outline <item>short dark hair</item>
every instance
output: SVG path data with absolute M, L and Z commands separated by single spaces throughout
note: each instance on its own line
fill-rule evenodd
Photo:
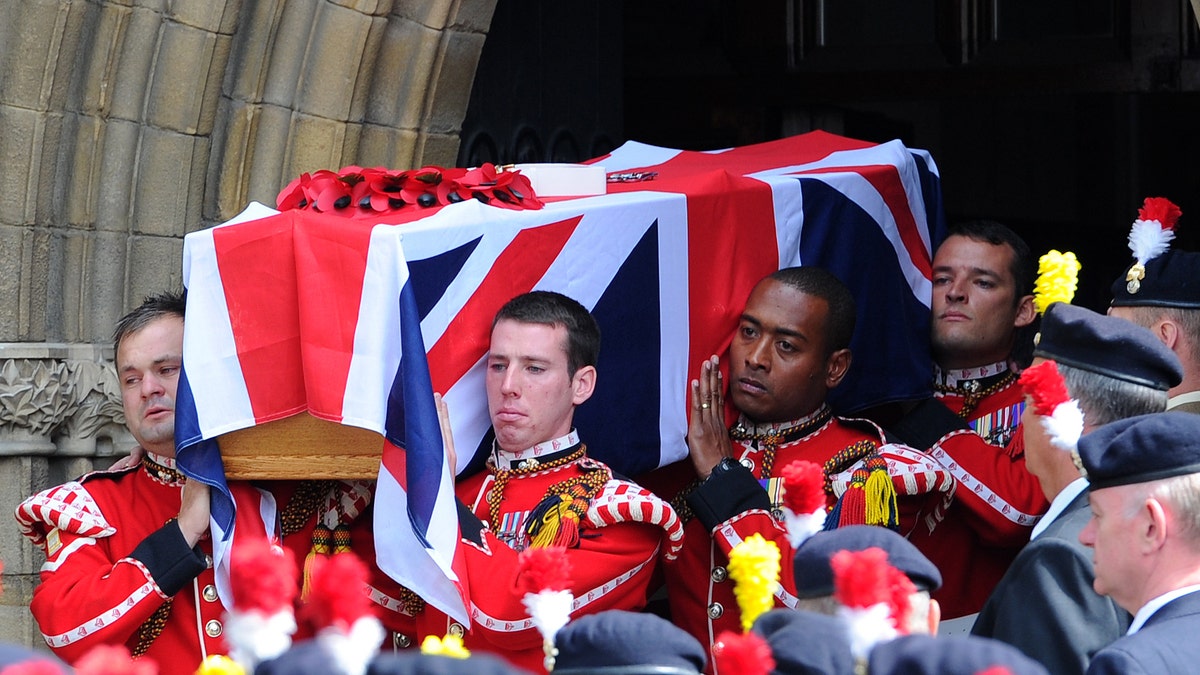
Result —
M 548 291 L 534 291 L 517 296 L 508 302 L 496 313 L 492 326 L 493 330 L 501 320 L 511 320 L 519 322 L 564 327 L 568 334 L 567 354 L 568 358 L 568 373 L 571 378 L 580 368 L 596 365 L 600 344 L 600 329 L 593 316 L 577 301 L 560 293 Z
M 823 299 L 827 303 L 828 311 L 825 332 L 827 355 L 841 349 L 848 348 L 852 339 L 856 321 L 856 305 L 852 294 L 846 285 L 830 272 L 820 267 L 808 266 L 782 268 L 768 277 L 791 287 L 807 295 Z
M 114 349 L 118 351 L 122 341 L 127 337 L 141 330 L 154 320 L 165 317 L 175 316 L 183 320 L 186 306 L 186 292 L 165 291 L 145 297 L 141 305 L 128 313 L 117 322 L 113 335 Z
M 989 220 L 976 220 L 956 224 L 949 229 L 947 237 L 962 236 L 975 241 L 984 242 L 994 245 L 1007 245 L 1014 253 L 1010 268 L 1010 272 L 1014 280 L 1015 286 L 1014 305 L 1023 297 L 1033 293 L 1037 272 L 1037 262 L 1028 244 L 1010 228 L 998 222 Z

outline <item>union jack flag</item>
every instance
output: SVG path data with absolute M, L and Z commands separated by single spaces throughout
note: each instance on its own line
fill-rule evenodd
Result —
M 595 314 L 603 334 L 596 394 L 577 411 L 575 423 L 593 455 L 630 476 L 686 457 L 687 383 L 707 355 L 724 353 L 752 285 L 777 268 L 802 264 L 825 266 L 850 286 L 859 305 L 853 367 L 831 401 L 842 413 L 929 393 L 928 313 L 932 245 L 945 235 L 937 170 L 928 154 L 895 141 L 876 145 L 821 132 L 717 152 L 688 152 L 631 142 L 595 161 L 611 172 L 656 171 L 653 181 L 610 184 L 608 195 L 548 200 L 543 210 L 501 210 L 473 200 L 399 215 L 383 225 L 306 211 L 275 212 L 259 205 L 229 224 L 187 235 L 183 275 L 189 291 L 183 377 L 177 402 L 177 454 L 182 471 L 214 486 L 213 528 L 228 540 L 236 516 L 215 440 L 218 435 L 307 411 L 317 417 L 377 431 L 384 442 L 376 497 L 378 564 L 385 571 L 461 622 L 467 615 L 452 564 L 458 533 L 450 468 L 445 461 L 431 395 L 442 391 L 452 413 L 460 474 L 482 465 L 492 441 L 482 378 L 492 316 L 506 300 L 533 289 L 555 290 L 575 298 Z M 379 513 L 408 514 L 406 519 L 379 520 Z

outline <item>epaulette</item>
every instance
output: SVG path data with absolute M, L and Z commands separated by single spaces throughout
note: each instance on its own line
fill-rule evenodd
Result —
M 926 519 L 933 517 L 933 523 L 926 523 L 931 529 L 941 520 L 953 497 L 956 483 L 950 471 L 931 456 L 904 445 L 888 443 L 856 458 L 850 466 L 841 466 L 835 471 L 827 471 L 828 487 L 839 498 L 826 523 L 826 529 L 852 524 L 884 525 L 897 530 L 900 524 L 897 498 L 927 495 L 940 495 L 941 499 L 932 505 Z
M 29 497 L 17 507 L 15 514 L 20 532 L 45 551 L 46 547 L 46 536 L 55 529 L 81 536 L 96 538 L 111 536 L 117 531 L 107 521 L 104 515 L 81 481 L 97 477 L 95 472 L 82 478 L 44 491 Z M 108 473 L 119 475 L 122 471 Z
M 955 484 L 953 476 L 941 463 L 927 454 L 907 446 L 889 443 L 879 447 L 877 451 L 886 463 L 888 473 L 898 495 L 918 495 L 935 492 L 952 494 Z M 836 495 L 842 495 L 850 483 L 853 472 L 863 466 L 865 458 L 859 460 L 850 466 L 829 476 L 830 483 Z
M 585 518 L 594 498 L 612 478 L 612 472 L 605 464 L 585 456 L 573 462 L 579 473 L 575 476 L 554 484 L 549 488 L 541 501 L 531 510 L 523 526 L 531 547 L 563 546 L 569 548 L 578 546 L 581 527 L 588 524 Z
M 111 468 L 99 469 L 91 471 L 82 475 L 77 481 L 81 483 L 96 479 L 115 479 L 123 476 L 143 468 L 143 463 L 140 461 L 134 464 L 118 468 Z
M 659 526 L 666 532 L 668 546 L 664 554 L 666 560 L 674 560 L 682 546 L 683 534 L 683 524 L 675 510 L 668 503 L 644 488 L 628 481 L 610 479 L 593 498 L 587 513 L 588 521 L 592 526 L 598 528 L 622 522 L 638 522 Z

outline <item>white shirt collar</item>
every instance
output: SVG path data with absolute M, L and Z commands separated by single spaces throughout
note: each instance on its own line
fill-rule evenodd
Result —
M 934 364 L 934 379 L 935 383 L 951 387 L 957 387 L 968 381 L 978 380 L 1008 372 L 1009 368 L 1006 360 L 994 363 L 965 369 L 944 369 Z
M 1167 411 L 1185 404 L 1200 402 L 1200 390 L 1196 391 L 1186 392 L 1170 398 L 1167 405 Z
M 150 460 L 159 465 L 171 469 L 178 469 L 175 458 L 165 456 L 146 450 L 145 453 Z
M 1156 612 L 1171 601 L 1188 594 L 1200 591 L 1200 585 L 1190 585 L 1169 592 L 1152 599 L 1143 605 L 1136 613 L 1126 635 L 1131 635 L 1140 630 L 1149 618 Z
M 800 418 L 784 422 L 770 423 L 754 423 L 743 415 L 740 415 L 735 429 L 744 434 L 757 436 L 762 435 L 782 435 L 794 429 L 800 428 L 810 424 L 821 417 L 829 414 L 829 409 L 827 404 L 822 403 L 815 411 L 808 415 Z
M 1046 512 L 1034 527 L 1031 534 L 1031 540 L 1036 538 L 1046 530 L 1049 525 L 1053 522 L 1078 495 L 1088 488 L 1089 484 L 1087 478 L 1080 477 L 1071 482 L 1055 496 Z
M 529 448 L 515 453 L 511 453 L 501 450 L 498 445 L 494 447 L 495 451 L 493 457 L 496 468 L 503 470 L 510 470 L 516 468 L 523 468 L 523 461 L 556 453 L 572 448 L 580 443 L 579 435 L 573 428 L 567 435 L 539 443 Z M 528 466 L 527 462 L 524 466 Z
M 178 487 L 182 486 L 186 479 L 185 475 L 178 470 L 177 464 L 174 458 L 160 455 L 146 450 L 141 463 L 142 467 L 151 478 L 161 484 Z

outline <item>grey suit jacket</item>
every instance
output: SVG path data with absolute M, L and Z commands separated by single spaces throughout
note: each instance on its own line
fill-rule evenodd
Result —
M 981 611 L 971 633 L 997 639 L 1015 646 L 1056 674 L 1083 674 L 1095 653 L 1124 635 L 1132 617 L 1110 599 L 1095 592 L 1092 585 L 1094 578 L 1092 551 L 1079 542 L 1078 535 L 1090 518 L 1086 489 L 1073 500 L 1046 530 L 1023 549 L 999 583 Z
M 1096 654 L 1088 670 L 1088 675 L 1128 675 L 1149 674 L 1160 675 L 1200 673 L 1200 591 L 1173 600 L 1154 613 L 1138 632 L 1120 639 Z

